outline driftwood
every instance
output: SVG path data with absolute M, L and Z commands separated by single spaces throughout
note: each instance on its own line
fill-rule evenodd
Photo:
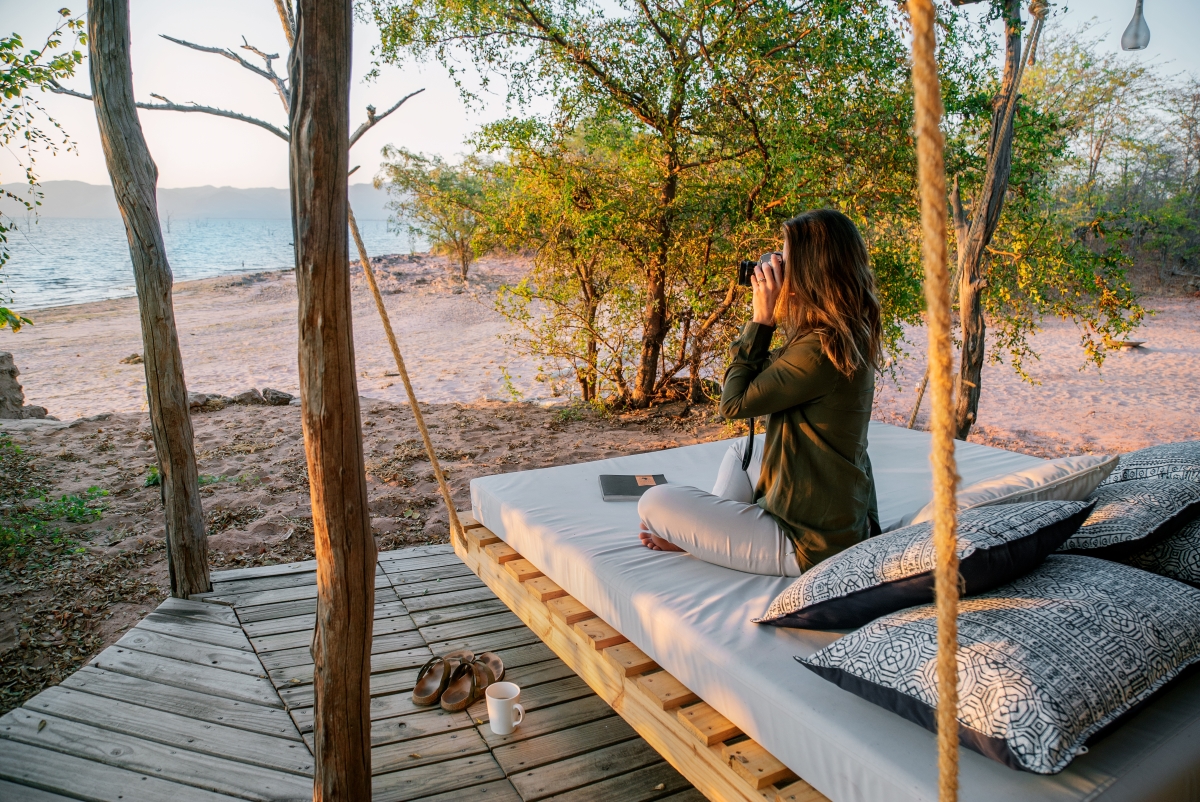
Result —
M 315 707 L 314 738 L 315 750 L 314 800 L 367 800 L 371 796 L 370 670 L 376 553 L 369 517 L 351 322 L 347 219 L 348 215 L 349 102 L 352 14 L 352 0 L 301 0 L 296 18 L 295 43 L 289 58 L 289 73 L 294 79 L 290 105 L 290 178 L 299 311 L 299 365 L 301 408 L 313 516 L 318 588 L 316 627 L 313 642 Z
M 88 0 L 89 69 L 100 136 L 110 177 L 127 231 L 137 291 L 152 432 L 160 470 L 165 515 L 168 562 L 172 595 L 183 598 L 210 590 L 204 520 L 200 502 L 193 433 L 171 295 L 173 281 L 164 246 L 156 202 L 157 171 L 142 133 L 134 102 L 130 56 L 129 0 Z

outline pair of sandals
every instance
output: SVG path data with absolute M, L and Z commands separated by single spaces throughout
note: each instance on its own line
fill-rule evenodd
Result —
M 488 686 L 501 680 L 504 674 L 504 664 L 500 657 L 491 651 L 475 656 L 470 650 L 462 649 L 431 658 L 420 670 L 411 696 L 415 705 L 430 706 L 439 703 L 444 710 L 451 712 L 464 710 L 483 697 Z

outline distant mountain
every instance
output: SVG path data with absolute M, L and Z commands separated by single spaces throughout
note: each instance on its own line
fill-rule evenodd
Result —
M 290 219 L 290 203 L 288 190 L 281 188 L 242 188 L 202 186 L 183 188 L 159 188 L 158 193 L 159 216 L 165 221 L 169 215 L 172 220 L 197 219 Z M 46 181 L 41 184 L 44 197 L 38 211 L 39 216 L 50 218 L 120 218 L 112 187 L 75 181 Z M 357 183 L 349 186 L 349 199 L 357 220 L 382 220 L 390 216 L 385 206 L 389 199 L 385 190 L 376 190 L 370 183 Z M 5 212 L 21 218 L 25 215 L 11 201 L 5 200 L 0 207 Z M 25 185 L 10 184 L 2 188 L 25 198 Z

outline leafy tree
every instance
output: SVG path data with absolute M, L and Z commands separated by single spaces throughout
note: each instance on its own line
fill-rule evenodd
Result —
M 396 221 L 406 225 L 410 233 L 423 237 L 432 244 L 435 250 L 445 253 L 457 261 L 461 280 L 467 282 L 469 268 L 474 259 L 485 250 L 484 229 L 481 213 L 488 167 L 477 159 L 467 159 L 458 165 L 449 164 L 437 156 L 429 157 L 413 153 L 405 149 L 389 146 L 384 149 L 384 158 L 390 160 L 381 165 L 381 175 L 375 179 L 377 187 L 386 183 L 389 191 L 396 198 L 389 205 L 396 213 Z
M 372 0 L 385 60 L 412 54 L 437 57 L 453 70 L 456 54 L 466 54 L 485 76 L 503 74 L 515 106 L 539 96 L 556 98 L 554 111 L 540 117 L 507 119 L 480 132 L 479 146 L 509 159 L 511 200 L 529 207 L 500 215 L 538 248 L 538 274 L 508 299 L 546 302 L 553 316 L 570 305 L 578 328 L 552 324 L 557 340 L 544 342 L 543 353 L 559 353 L 568 331 L 592 332 L 570 348 L 570 361 L 613 385 L 619 401 L 638 407 L 674 390 L 678 371 L 688 370 L 689 395 L 698 392 L 699 376 L 719 359 L 713 343 L 741 320 L 740 292 L 732 282 L 735 261 L 778 245 L 780 221 L 805 208 L 832 204 L 852 215 L 871 238 L 889 315 L 891 344 L 898 345 L 902 323 L 915 320 L 920 309 L 909 91 L 903 16 L 895 5 L 872 0 L 738 3 L 732 0 L 703 4 L 690 0 L 644 3 L 404 0 Z M 956 16 L 948 9 L 947 61 L 970 72 L 983 62 L 965 53 Z M 591 291 L 582 265 L 604 266 Z
M 83 19 L 71 16 L 69 9 L 63 8 L 58 12 L 62 19 L 40 48 L 26 50 L 22 37 L 16 33 L 0 39 L 0 147 L 8 148 L 19 141 L 14 153 L 24 171 L 27 190 L 24 196 L 6 189 L 0 190 L 0 198 L 17 203 L 27 212 L 35 213 L 41 197 L 36 171 L 36 154 L 43 149 L 53 153 L 62 147 L 69 151 L 75 146 L 57 121 L 47 113 L 31 93 L 35 90 L 47 91 L 58 79 L 72 76 L 83 60 L 79 47 L 87 45 Z M 10 327 L 14 332 L 32 321 L 5 306 L 11 301 L 0 284 L 0 328 Z M 0 212 L 0 269 L 9 261 L 8 233 L 17 227 L 11 217 Z

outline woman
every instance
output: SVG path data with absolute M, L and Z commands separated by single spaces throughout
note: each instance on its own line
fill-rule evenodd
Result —
M 756 268 L 752 279 L 753 317 L 731 349 L 732 363 L 726 373 L 720 405 L 721 415 L 735 419 L 768 416 L 759 469 L 748 477 L 742 469 L 742 443 L 728 451 L 712 494 L 693 487 L 666 484 L 648 489 L 639 502 L 643 544 L 654 550 L 685 551 L 702 560 L 749 573 L 794 576 L 879 531 L 874 485 L 866 446 L 881 334 L 880 310 L 865 244 L 853 223 L 840 212 L 824 209 L 804 213 L 783 224 L 784 250 Z M 768 349 L 778 324 L 784 345 L 773 353 Z

